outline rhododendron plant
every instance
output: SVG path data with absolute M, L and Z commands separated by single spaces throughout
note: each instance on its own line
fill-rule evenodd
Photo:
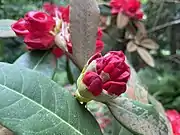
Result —
M 64 53 L 63 48 L 67 51 L 72 54 L 72 43 L 70 38 L 69 27 L 69 6 L 65 7 L 61 6 L 58 7 L 57 5 L 49 3 L 45 3 L 42 8 L 47 12 L 36 11 L 32 11 L 28 12 L 25 16 L 12 25 L 12 28 L 17 35 L 23 37 L 28 49 L 35 50 L 47 50 L 51 48 L 53 48 L 52 53 L 54 53 L 57 58 L 61 57 Z M 102 40 L 102 32 L 101 28 L 98 28 L 96 44 L 96 52 L 100 52 L 104 49 L 104 44 Z M 66 45 L 65 45 L 61 48 L 63 46 L 56 46 L 59 45 L 54 42 L 55 36 L 61 36 L 60 40 L 64 40 Z
M 104 44 L 103 38 L 106 36 L 100 25 L 100 12 L 96 0 L 70 0 L 70 5 L 62 6 L 45 2 L 41 11 L 36 10 L 27 12 L 24 16 L 11 25 L 12 32 L 25 42 L 27 49 L 25 54 L 21 55 L 14 63 L 11 64 L 0 62 L 0 122 L 3 126 L 8 128 L 17 135 L 98 135 L 103 135 L 107 125 L 112 122 L 110 119 L 103 118 L 98 124 L 94 118 L 88 105 L 92 102 L 98 102 L 106 106 L 109 113 L 114 121 L 113 125 L 121 132 L 112 135 L 140 134 L 143 135 L 171 135 L 171 129 L 163 111 L 157 107 L 162 107 L 157 100 L 151 98 L 145 88 L 136 83 L 136 79 L 132 79 L 134 72 L 125 55 L 125 51 L 109 49 L 111 50 L 103 50 L 105 45 L 109 46 L 109 43 Z M 117 43 L 123 41 L 128 47 L 130 51 L 144 52 L 142 56 L 148 57 L 148 60 L 143 57 L 149 65 L 154 66 L 151 58 L 143 47 L 144 44 L 151 49 L 146 43 L 155 43 L 150 39 L 148 39 L 145 29 L 139 20 L 141 20 L 143 15 L 140 2 L 137 0 L 111 0 L 110 4 L 113 14 L 117 20 L 117 30 L 122 30 L 124 40 L 120 40 L 116 39 Z M 177 125 L 179 123 L 174 120 L 179 118 L 169 117 L 173 124 L 173 129 L 177 135 L 179 132 Z M 131 38 L 126 38 L 127 32 L 131 34 Z M 73 92 L 68 92 L 69 86 Z M 135 85 L 134 89 L 130 86 Z M 134 83 L 129 85 L 132 81 Z

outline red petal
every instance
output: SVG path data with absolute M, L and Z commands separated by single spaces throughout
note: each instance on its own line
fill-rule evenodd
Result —
M 126 82 L 127 83 L 129 79 L 130 75 L 130 72 L 126 71 L 124 73 L 119 76 L 116 80 L 117 81 Z
M 167 116 L 170 121 L 173 121 L 177 119 L 180 119 L 180 114 L 175 110 L 167 110 L 166 113 Z
M 101 53 L 97 53 L 95 54 L 89 59 L 88 64 L 89 64 L 94 60 L 98 58 L 102 57 Z
M 117 82 L 109 81 L 103 84 L 103 89 L 104 89 L 110 94 L 114 94 L 118 96 L 126 91 L 126 83 L 122 82 Z
M 87 86 L 89 92 L 90 92 L 95 96 L 97 96 L 101 94 L 102 90 L 102 81 L 100 77 L 97 73 L 93 72 L 89 71 L 91 72 L 86 72 L 83 79 L 83 83 Z
M 52 16 L 55 17 L 55 9 L 56 11 L 58 7 L 56 7 L 58 6 L 49 2 L 45 2 L 43 5 L 43 9 Z
M 28 34 L 29 34 L 29 32 L 25 26 L 26 21 L 22 18 L 20 19 L 15 23 L 11 25 L 13 26 L 11 26 L 12 30 L 16 33 L 16 35 L 24 37 L 25 36 Z
M 43 12 L 37 11 L 31 11 L 25 14 L 26 26 L 28 30 L 32 33 L 33 32 L 39 31 L 40 32 L 47 32 L 51 31 L 54 28 L 55 24 L 55 20 L 51 17 L 53 16 L 50 16 L 47 14 Z
M 55 58 L 59 58 L 64 54 L 62 50 L 63 49 L 58 48 L 54 48 L 52 51 L 52 53 L 57 57 Z
M 96 53 L 100 53 L 104 48 L 104 42 L 100 40 L 96 40 Z
M 135 15 L 135 18 L 139 20 L 143 18 L 143 12 L 139 10 L 138 10 Z
M 30 34 L 32 33 L 28 34 L 25 38 L 24 41 L 28 46 L 29 47 L 32 49 L 45 50 L 46 50 L 52 47 L 52 44 L 54 40 L 54 37 L 51 35 L 47 33 L 48 34 L 44 33 L 42 36 L 42 33 Z
M 101 40 L 103 35 L 102 29 L 99 27 L 98 26 L 97 39 L 100 40 Z
M 68 24 L 70 22 L 69 18 L 70 19 L 69 17 L 70 13 L 70 6 L 64 7 L 60 6 L 59 9 L 62 14 L 62 17 L 63 21 L 67 22 Z

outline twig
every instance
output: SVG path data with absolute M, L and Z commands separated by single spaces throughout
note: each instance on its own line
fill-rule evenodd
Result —
M 169 3 L 174 3 L 179 4 L 180 2 L 180 0 L 167 0 L 164 2 Z
M 180 19 L 173 21 L 160 25 L 157 26 L 149 30 L 148 29 L 148 33 L 151 33 L 165 28 L 173 25 L 180 24 Z
M 161 11 L 163 10 L 164 5 L 164 0 L 163 1 L 163 2 L 160 3 L 160 6 L 157 12 L 156 18 L 154 23 L 153 26 L 154 27 L 156 27 L 161 15 Z

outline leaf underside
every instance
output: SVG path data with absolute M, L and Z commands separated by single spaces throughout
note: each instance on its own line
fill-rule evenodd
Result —
M 71 10 L 70 11 L 70 27 L 71 39 L 73 44 L 72 49 L 73 47 L 73 56 L 77 63 L 82 69 L 86 63 L 91 56 L 95 53 L 95 49 L 96 35 L 100 18 L 100 13 L 96 0 L 71 0 L 70 3 Z
M 62 88 L 57 85 L 57 84 L 40 73 L 24 68 L 20 68 L 16 65 L 1 63 L 0 64 L 0 123 L 11 130 L 17 135 L 101 135 L 101 132 L 99 128 L 97 123 L 90 113 L 73 98 L 69 92 Z

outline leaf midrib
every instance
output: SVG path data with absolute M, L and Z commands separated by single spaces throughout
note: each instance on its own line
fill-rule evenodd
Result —
M 26 99 L 27 99 L 31 102 L 32 102 L 37 105 L 51 114 L 61 121 L 67 125 L 80 135 L 85 135 L 83 134 L 78 130 L 72 126 L 72 125 L 68 123 L 56 114 L 46 108 L 40 104 L 39 104 L 31 99 L 27 97 L 20 93 L 19 93 L 12 89 L 4 85 L 0 84 L 0 86 L 4 87 L 4 88 L 13 92 L 16 94 L 20 95 L 21 96 Z
M 36 70 L 36 69 L 41 62 L 43 61 L 44 57 L 48 55 L 49 51 L 48 51 L 45 53 L 44 54 L 39 60 L 32 70 Z

